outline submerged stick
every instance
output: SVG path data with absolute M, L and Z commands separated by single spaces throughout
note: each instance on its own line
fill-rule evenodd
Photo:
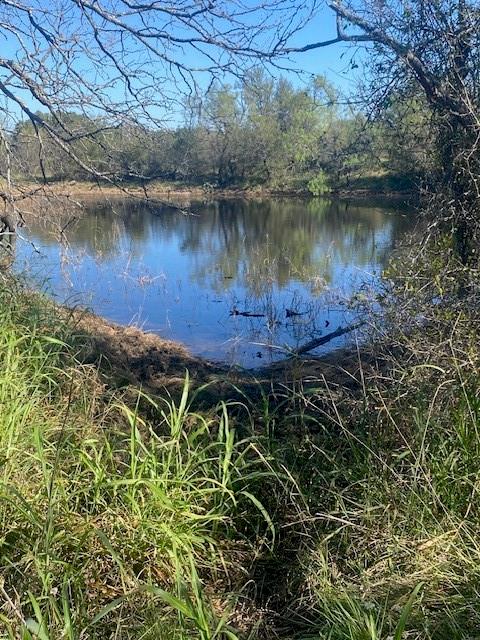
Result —
M 312 350 L 317 347 L 327 343 L 333 339 L 337 337 L 341 336 L 354 330 L 366 323 L 362 321 L 362 322 L 355 323 L 346 327 L 339 327 L 334 331 L 327 334 L 319 338 L 312 340 L 305 344 L 295 351 L 295 355 L 300 355 Z
M 261 317 L 265 317 L 265 314 L 256 313 L 252 313 L 247 311 L 239 311 L 235 309 L 233 309 L 230 313 L 231 316 L 256 317 L 255 318 Z

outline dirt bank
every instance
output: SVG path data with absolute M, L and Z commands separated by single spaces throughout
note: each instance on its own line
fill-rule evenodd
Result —
M 126 198 L 156 200 L 162 203 L 188 206 L 189 201 L 202 201 L 220 199 L 251 199 L 268 197 L 283 196 L 312 197 L 308 192 L 295 190 L 282 190 L 259 187 L 246 188 L 232 187 L 223 189 L 204 185 L 191 185 L 180 183 L 171 183 L 153 182 L 142 185 L 137 183 L 115 184 L 73 181 L 53 182 L 46 186 L 25 183 L 19 193 L 29 194 L 35 191 L 39 191 L 45 195 L 49 194 L 60 199 L 83 201 L 97 200 L 102 198 L 111 199 Z
M 341 349 L 321 357 L 288 358 L 277 363 L 254 370 L 247 370 L 205 360 L 190 353 L 182 344 L 164 339 L 156 334 L 145 332 L 135 327 L 118 325 L 86 311 L 70 311 L 81 346 L 80 358 L 87 363 L 95 363 L 109 380 L 109 384 L 118 387 L 134 386 L 140 387 L 150 394 L 157 395 L 168 393 L 175 396 L 182 390 L 187 370 L 191 381 L 191 388 L 198 389 L 207 385 L 201 396 L 208 402 L 215 402 L 221 399 L 231 399 L 244 392 L 252 399 L 263 392 L 278 394 L 293 386 L 304 389 L 320 386 L 334 393 L 338 389 L 358 389 L 378 366 L 371 357 L 354 349 Z
M 72 316 L 76 333 L 82 346 L 80 356 L 83 361 L 99 363 L 102 370 L 113 378 L 118 386 L 130 384 L 143 387 L 151 391 L 162 391 L 182 385 L 187 370 L 195 387 L 212 382 L 226 374 L 227 370 L 219 365 L 194 356 L 182 345 L 132 326 L 123 326 L 109 321 L 85 310 L 75 310 L 70 312 Z
M 191 185 L 180 183 L 165 183 L 156 181 L 143 185 L 135 183 L 128 183 L 115 185 L 80 181 L 67 181 L 65 182 L 53 182 L 46 186 L 25 183 L 22 187 L 24 194 L 39 191 L 46 196 L 50 195 L 62 199 L 74 201 L 127 198 L 152 200 L 161 203 L 176 206 L 189 206 L 191 201 L 203 201 L 223 199 L 244 199 L 248 200 L 277 197 L 289 197 L 312 198 L 312 194 L 307 189 L 277 189 L 260 186 L 242 188 L 238 187 L 218 188 L 208 185 Z M 375 198 L 400 200 L 411 200 L 415 195 L 413 191 L 388 189 L 350 188 L 343 188 L 325 194 L 326 198 L 356 199 Z

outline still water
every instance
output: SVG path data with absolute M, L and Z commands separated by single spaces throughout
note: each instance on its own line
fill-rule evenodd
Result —
M 65 230 L 67 244 L 60 244 L 44 225 L 30 224 L 27 239 L 17 245 L 17 268 L 26 271 L 60 302 L 70 305 L 81 304 L 118 323 L 134 324 L 167 338 L 183 342 L 193 353 L 214 360 L 254 367 L 285 356 L 285 350 L 332 331 L 352 320 L 347 301 L 354 294 L 366 295 L 376 287 L 381 272 L 390 253 L 414 222 L 401 206 L 376 206 L 366 201 L 356 204 L 323 200 L 278 199 L 246 202 L 229 200 L 194 206 L 190 214 L 128 202 L 90 205 L 80 219 Z M 320 348 L 325 351 L 339 346 L 345 338 L 339 338 Z

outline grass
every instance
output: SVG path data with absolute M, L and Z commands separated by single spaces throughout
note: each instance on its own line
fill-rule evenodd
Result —
M 299 563 L 303 568 L 300 589 L 304 622 L 300 637 L 373 639 L 378 638 L 471 638 L 479 636 L 480 555 L 478 498 L 479 460 L 479 394 L 480 366 L 476 319 L 469 301 L 462 301 L 463 310 L 452 315 L 455 281 L 451 276 L 458 265 L 440 264 L 438 246 L 423 262 L 433 267 L 440 277 L 427 280 L 417 258 L 416 272 L 400 278 L 392 269 L 389 296 L 394 318 L 384 344 L 379 346 L 382 364 L 380 370 L 364 370 L 362 382 L 354 393 L 325 386 L 310 391 L 309 406 L 315 405 L 322 418 L 310 425 L 307 439 L 313 463 L 306 467 L 302 459 L 301 472 L 314 522 L 310 528 L 313 544 L 308 545 Z M 414 328 L 421 311 L 423 323 Z M 433 303 L 441 296 L 448 304 Z M 400 328 L 410 318 L 406 333 Z M 412 293 L 412 282 L 421 291 Z
M 327 195 L 332 192 L 340 191 L 347 193 L 365 192 L 372 195 L 412 194 L 417 192 L 420 178 L 416 173 L 394 173 L 382 170 L 371 173 L 353 171 L 351 175 L 344 175 L 337 179 L 334 175 L 328 176 L 325 185 L 319 189 L 314 187 L 319 178 L 317 174 L 307 173 L 301 176 L 281 175 L 272 177 L 271 182 L 241 181 L 223 188 L 207 180 L 193 181 L 156 179 L 151 181 L 135 180 L 122 181 L 122 186 L 127 190 L 145 195 L 143 189 L 146 188 L 150 196 L 181 198 L 202 198 L 215 192 L 238 197 L 238 193 L 242 191 L 242 196 L 260 197 L 269 193 L 310 196 L 314 191 L 316 195 Z M 118 188 L 106 182 L 99 186 L 95 181 L 49 176 L 48 178 L 53 194 L 57 191 L 84 196 L 108 195 L 120 197 L 122 193 Z M 28 181 L 20 178 L 18 184 L 28 187 L 36 184 L 35 179 Z M 43 184 L 41 176 L 37 181 Z
M 343 185 L 341 180 L 339 186 L 340 189 L 365 191 L 372 194 L 379 193 L 411 193 L 415 194 L 418 189 L 418 185 L 421 177 L 413 172 L 411 174 L 393 173 L 379 171 L 371 174 L 353 174 Z
M 443 277 L 426 279 L 427 271 L 411 270 L 407 279 L 392 269 L 388 294 L 396 317 L 379 348 L 378 367 L 365 365 L 356 383 L 343 388 L 333 380 L 298 380 L 288 386 L 265 387 L 253 398 L 240 388 L 235 393 L 243 402 L 225 400 L 200 411 L 187 374 L 181 395 L 150 398 L 140 390 L 114 390 L 100 369 L 79 360 L 83 338 L 75 335 L 69 321 L 42 297 L 29 294 L 16 282 L 5 279 L 0 296 L 0 639 L 238 639 L 355 640 L 462 639 L 480 637 L 480 516 L 478 493 L 480 474 L 480 353 L 471 313 L 437 301 L 454 299 L 454 279 L 446 272 L 451 266 L 434 263 L 439 251 L 425 260 Z M 394 333 L 395 321 L 419 317 L 411 282 L 421 282 L 421 308 L 427 323 Z
M 229 603 L 233 599 L 235 556 L 253 557 L 273 543 L 274 529 L 260 496 L 270 484 L 278 483 L 258 438 L 238 437 L 226 403 L 221 403 L 208 416 L 191 411 L 187 377 L 183 393 L 177 404 L 170 399 L 151 400 L 139 392 L 137 404 L 129 408 L 120 397 L 108 397 L 95 370 L 78 363 L 66 341 L 69 326 L 62 326 L 44 301 L 17 291 L 8 297 L 2 293 L 1 313 L 0 444 L 2 452 L 0 486 L 2 600 L 1 617 L 8 637 L 41 638 L 119 637 L 166 638 L 184 637 L 185 629 L 201 638 L 236 637 L 227 627 Z M 203 591 L 204 578 L 216 585 L 217 612 Z M 149 404 L 149 422 L 139 415 L 139 401 Z M 223 593 L 227 580 L 231 583 L 228 595 Z

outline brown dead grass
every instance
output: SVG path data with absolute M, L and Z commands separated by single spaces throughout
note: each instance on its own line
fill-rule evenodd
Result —
M 132 326 L 124 326 L 111 322 L 92 313 L 82 310 L 71 311 L 75 328 L 82 340 L 81 360 L 100 363 L 102 369 L 110 373 L 117 382 L 143 387 L 151 391 L 162 391 L 182 384 L 187 370 L 195 386 L 215 381 L 217 377 L 225 373 L 225 369 L 215 364 L 191 355 L 185 347 L 179 343 L 164 339 L 156 335 Z
M 73 180 L 62 182 L 52 182 L 47 185 L 41 185 L 25 182 L 18 186 L 18 194 L 22 193 L 27 194 L 31 192 L 39 192 L 54 198 L 65 200 L 88 201 L 106 199 L 124 199 L 129 197 L 136 199 L 156 200 L 164 204 L 175 206 L 189 206 L 192 201 L 203 201 L 215 199 L 252 199 L 279 195 L 286 196 L 290 195 L 295 196 L 302 195 L 302 192 L 294 191 L 282 191 L 274 190 L 264 187 L 241 188 L 233 187 L 222 189 L 199 185 L 189 185 L 178 183 L 167 183 L 156 181 L 144 185 L 133 183 L 118 184 L 118 185 Z
M 256 398 L 267 395 L 273 398 L 293 387 L 300 389 L 323 388 L 326 392 L 335 394 L 347 391 L 354 393 L 360 391 L 370 376 L 376 375 L 378 364 L 372 356 L 368 356 L 355 349 L 341 349 L 321 357 L 286 358 L 282 361 L 254 370 L 244 370 L 209 361 L 193 355 L 180 343 L 164 339 L 155 334 L 146 332 L 136 327 L 119 325 L 84 310 L 69 311 L 73 320 L 74 330 L 79 337 L 80 358 L 83 362 L 96 364 L 103 375 L 107 377 L 109 386 L 142 388 L 145 392 L 156 396 L 168 393 L 174 397 L 181 393 L 187 371 L 192 389 L 205 388 L 200 395 L 202 403 L 214 404 L 223 399 L 241 399 L 244 395 L 254 402 Z

